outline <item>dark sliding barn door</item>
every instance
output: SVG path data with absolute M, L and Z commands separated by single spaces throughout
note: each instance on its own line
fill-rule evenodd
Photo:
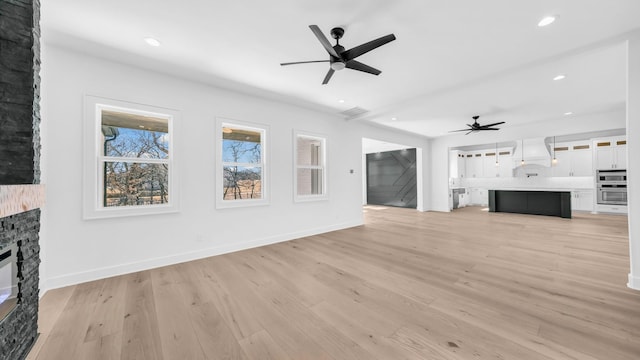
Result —
M 367 154 L 367 203 L 371 204 L 393 206 L 411 208 L 416 208 L 417 204 L 417 182 L 416 159 L 416 149 L 407 149 L 403 150 Z

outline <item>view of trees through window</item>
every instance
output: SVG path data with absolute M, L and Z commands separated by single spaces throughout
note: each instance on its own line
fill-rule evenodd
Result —
M 104 207 L 151 205 L 168 203 L 169 199 L 169 125 L 168 118 L 153 117 L 109 110 L 102 110 L 101 125 L 103 145 L 102 154 L 102 167 L 103 196 L 102 203 Z
M 262 180 L 263 176 L 263 157 L 262 150 L 263 135 L 262 131 L 236 127 L 228 125 L 222 127 L 223 194 L 223 200 L 256 199 L 263 199 L 263 193 Z

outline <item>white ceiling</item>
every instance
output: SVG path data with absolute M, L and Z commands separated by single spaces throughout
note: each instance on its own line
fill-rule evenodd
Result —
M 354 107 L 369 110 L 357 121 L 369 121 L 431 137 L 448 135 L 448 131 L 465 127 L 473 115 L 481 115 L 480 123 L 507 121 L 506 126 L 553 119 L 561 121 L 565 112 L 572 111 L 574 116 L 624 108 L 626 66 L 624 41 L 626 33 L 640 28 L 640 0 L 547 0 L 525 1 L 501 0 L 398 0 L 276 0 L 268 1 L 162 0 L 48 0 L 42 2 L 42 29 L 43 41 L 146 68 L 301 105 L 335 114 Z M 341 43 L 346 49 L 393 32 L 398 39 L 357 59 L 382 71 L 379 77 L 347 69 L 336 72 L 328 85 L 320 85 L 329 67 L 325 62 L 281 67 L 280 62 L 327 59 L 328 55 L 307 26 L 317 24 L 332 42 L 329 32 L 332 27 L 343 26 L 346 31 Z M 546 15 L 557 15 L 557 22 L 542 29 L 536 25 Z M 142 41 L 146 37 L 155 37 L 163 44 L 155 49 Z M 566 74 L 566 80 L 551 80 L 558 74 Z

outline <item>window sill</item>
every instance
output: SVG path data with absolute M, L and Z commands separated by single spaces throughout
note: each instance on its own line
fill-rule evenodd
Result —
M 157 215 L 181 212 L 177 205 L 156 205 L 154 206 L 119 207 L 115 208 L 104 208 L 89 210 L 85 210 L 83 214 L 83 220 L 93 220 L 111 218 L 136 216 Z
M 241 199 L 239 200 L 218 200 L 216 203 L 216 209 L 238 208 L 258 206 L 268 206 L 270 202 L 266 199 Z
M 307 196 L 295 196 L 294 198 L 294 202 L 299 203 L 310 202 L 321 201 L 325 201 L 329 199 L 328 195 L 311 195 Z

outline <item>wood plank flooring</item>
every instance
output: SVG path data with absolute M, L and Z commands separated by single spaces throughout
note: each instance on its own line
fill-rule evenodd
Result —
M 629 266 L 626 216 L 575 214 L 573 219 L 486 212 L 475 206 L 448 213 L 422 213 L 406 209 L 369 206 L 364 208 L 366 225 L 302 239 L 49 291 L 40 302 L 40 337 L 28 359 L 167 359 L 531 359 L 640 360 L 640 292 L 625 287 Z

